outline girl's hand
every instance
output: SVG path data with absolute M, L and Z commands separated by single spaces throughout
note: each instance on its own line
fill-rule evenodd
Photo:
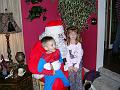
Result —
M 74 67 L 73 71 L 74 70 L 76 73 L 78 70 L 78 68 Z
M 68 69 L 68 71 L 73 71 L 74 69 L 73 65 L 72 67 L 71 65 Z

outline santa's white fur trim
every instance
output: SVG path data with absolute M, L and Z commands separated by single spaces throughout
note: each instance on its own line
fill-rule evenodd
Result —
M 55 34 L 64 33 L 64 29 L 62 25 L 58 25 L 60 26 L 53 26 L 45 27 L 45 32 L 46 34 L 51 33 L 51 32 Z

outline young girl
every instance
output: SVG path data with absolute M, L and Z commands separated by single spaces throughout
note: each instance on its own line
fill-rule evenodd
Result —
M 80 41 L 80 37 L 79 39 L 80 34 L 78 32 L 78 28 L 76 27 L 71 27 L 67 28 L 67 30 L 66 34 L 68 35 L 66 35 L 67 37 L 66 39 L 68 52 L 66 57 L 68 68 L 69 75 L 70 85 L 70 90 L 83 90 L 82 85 L 82 61 L 83 51 Z

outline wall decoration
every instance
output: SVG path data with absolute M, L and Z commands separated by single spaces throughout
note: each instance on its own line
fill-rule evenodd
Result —
M 43 21 L 45 21 L 46 20 L 45 13 L 47 10 L 44 8 L 40 6 L 34 6 L 30 9 L 32 10 L 29 10 L 29 14 L 28 19 L 32 20 L 31 21 L 36 18 L 40 18 L 40 17 L 43 13 Z
M 34 4 L 44 1 L 42 0 L 25 0 L 26 3 L 30 3 L 30 1 L 33 5 Z
M 31 0 L 32 5 L 33 4 L 38 3 L 43 1 L 41 0 Z
M 94 25 L 98 24 L 97 23 L 97 19 L 96 18 L 92 18 L 91 20 L 91 24 Z
M 51 3 L 54 3 L 54 0 L 51 0 Z
M 96 5 L 95 7 L 96 3 L 96 0 L 59 0 L 58 10 L 60 11 L 62 18 L 67 28 L 67 26 L 70 26 L 74 26 L 72 25 L 78 26 L 81 31 L 82 27 L 82 26 L 86 24 L 86 21 L 91 13 L 96 12 Z
M 43 21 L 46 21 L 47 17 L 45 16 L 43 16 Z
M 28 5 L 30 2 L 30 0 L 25 0 L 25 1 Z
M 29 9 L 29 14 L 27 18 L 28 19 L 31 21 L 36 18 L 40 18 L 41 14 L 43 16 L 43 20 L 44 22 L 47 18 L 45 15 L 45 13 L 47 10 L 41 6 L 38 6 L 37 4 L 42 2 L 44 0 L 25 0 L 26 3 L 29 4 L 31 3 L 33 7 L 32 7 L 30 11 Z

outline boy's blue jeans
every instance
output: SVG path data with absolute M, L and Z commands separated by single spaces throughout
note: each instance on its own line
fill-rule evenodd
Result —
M 117 31 L 115 40 L 113 44 L 112 52 L 114 53 L 118 53 L 119 52 L 120 40 L 120 21 L 117 26 Z

